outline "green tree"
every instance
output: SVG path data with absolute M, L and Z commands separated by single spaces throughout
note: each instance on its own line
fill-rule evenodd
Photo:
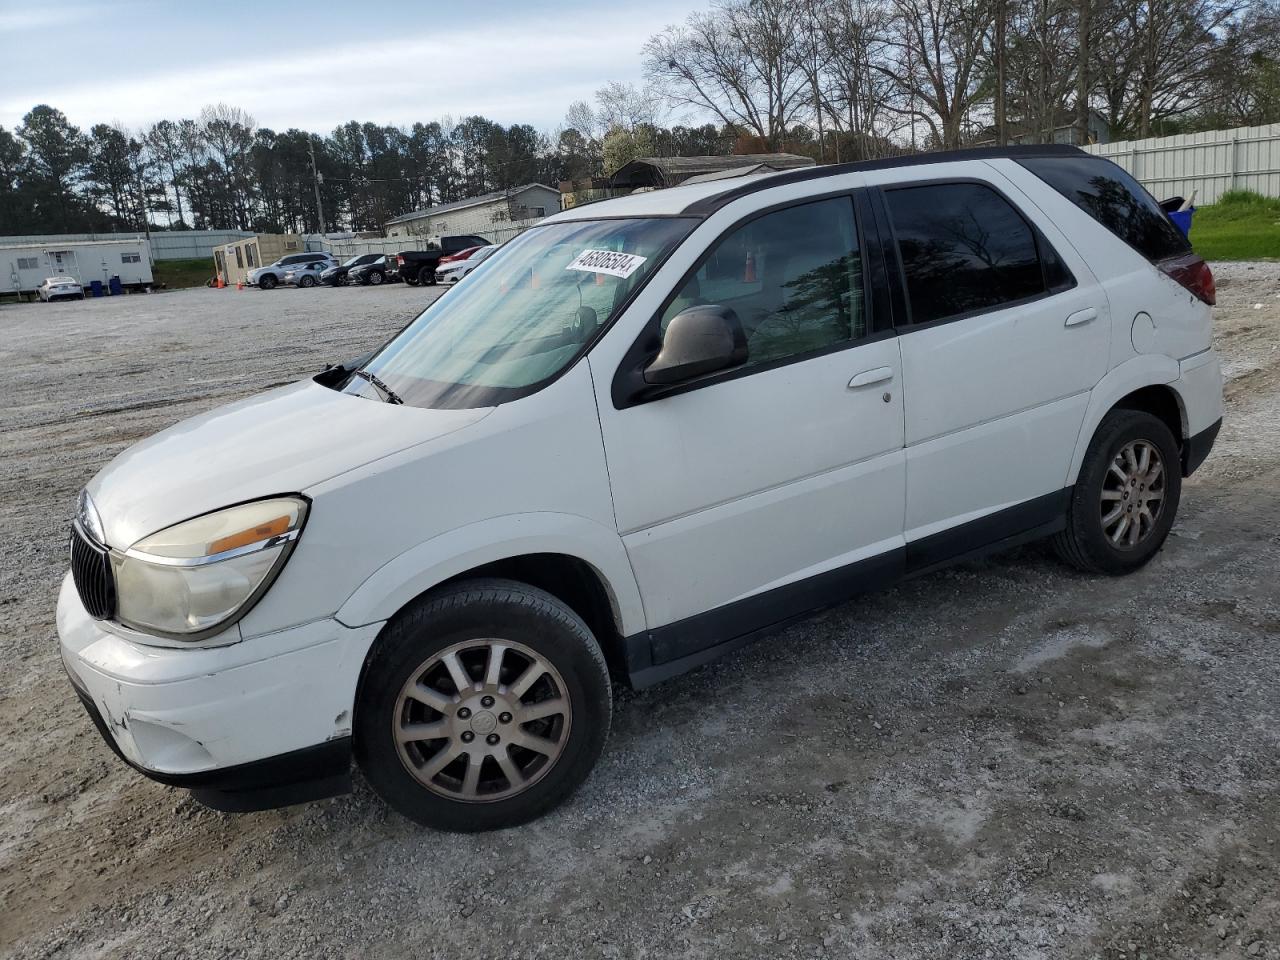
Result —
M 88 159 L 88 147 L 83 133 L 68 121 L 62 112 L 47 105 L 37 105 L 25 116 L 17 131 L 28 147 L 27 177 L 25 183 L 36 218 L 46 232 L 78 232 L 86 228 L 90 218 L 87 206 L 77 194 Z

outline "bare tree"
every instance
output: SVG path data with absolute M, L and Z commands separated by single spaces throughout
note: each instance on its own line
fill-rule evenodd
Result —
M 892 78 L 902 101 L 885 107 L 928 126 L 934 144 L 952 149 L 961 145 L 964 121 L 970 109 L 982 98 L 982 65 L 986 59 L 985 45 L 992 13 L 989 0 L 890 0 L 892 23 L 889 44 L 894 53 L 888 62 L 874 67 Z
M 203 108 L 200 115 L 200 125 L 204 140 L 218 165 L 237 224 L 242 230 L 251 228 L 248 201 L 251 151 L 256 123 L 251 115 L 239 108 L 220 103 Z
M 1139 137 L 1151 136 L 1160 121 L 1187 115 L 1199 109 L 1213 64 L 1217 42 L 1216 32 L 1229 21 L 1238 6 L 1234 0 L 1104 0 L 1097 12 L 1103 21 L 1095 24 L 1093 65 L 1111 129 Z
M 788 128 L 799 115 L 806 90 L 805 76 L 799 56 L 799 33 L 803 23 L 803 7 L 788 0 L 719 0 L 708 13 L 692 13 L 683 27 L 670 27 L 644 44 L 646 75 L 673 106 L 710 111 L 724 124 L 758 137 L 775 149 L 781 145 Z

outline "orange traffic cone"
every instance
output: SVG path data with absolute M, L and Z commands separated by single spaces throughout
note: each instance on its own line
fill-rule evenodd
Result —
M 244 285 L 243 281 L 238 281 L 236 287 L 237 291 L 241 291 L 244 289 Z
M 224 279 L 220 276 L 218 276 L 215 286 L 219 289 L 221 289 L 225 287 Z

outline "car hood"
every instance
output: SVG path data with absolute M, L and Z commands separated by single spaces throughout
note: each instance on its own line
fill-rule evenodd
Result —
M 492 409 L 437 410 L 389 404 L 328 389 L 309 380 L 256 395 L 181 422 L 123 451 L 94 477 L 87 487 L 101 518 L 108 546 L 125 549 L 141 538 L 180 521 L 230 505 L 274 495 L 301 492 L 336 475 L 416 445 L 427 443 L 482 420 Z

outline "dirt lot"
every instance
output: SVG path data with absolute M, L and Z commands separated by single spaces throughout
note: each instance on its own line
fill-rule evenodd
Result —
M 254 816 L 217 814 L 126 769 L 103 745 L 62 677 L 52 618 L 75 491 L 120 448 L 176 420 L 355 354 L 395 329 L 431 294 L 421 290 L 193 291 L 63 305 L 0 308 L 5 403 L 0 411 L 0 518 L 5 534 L 0 584 L 0 954 L 18 957 L 896 957 L 901 958 L 1280 957 L 1280 266 L 1219 265 L 1218 343 L 1229 374 L 1227 422 L 1213 456 L 1184 489 L 1183 512 L 1165 551 L 1145 571 L 1120 581 L 1072 574 L 1039 546 L 925 578 L 837 609 L 706 669 L 641 694 L 620 693 L 615 734 L 595 775 L 565 808 L 520 831 L 462 837 L 425 832 L 386 810 L 361 782 L 352 797 Z

